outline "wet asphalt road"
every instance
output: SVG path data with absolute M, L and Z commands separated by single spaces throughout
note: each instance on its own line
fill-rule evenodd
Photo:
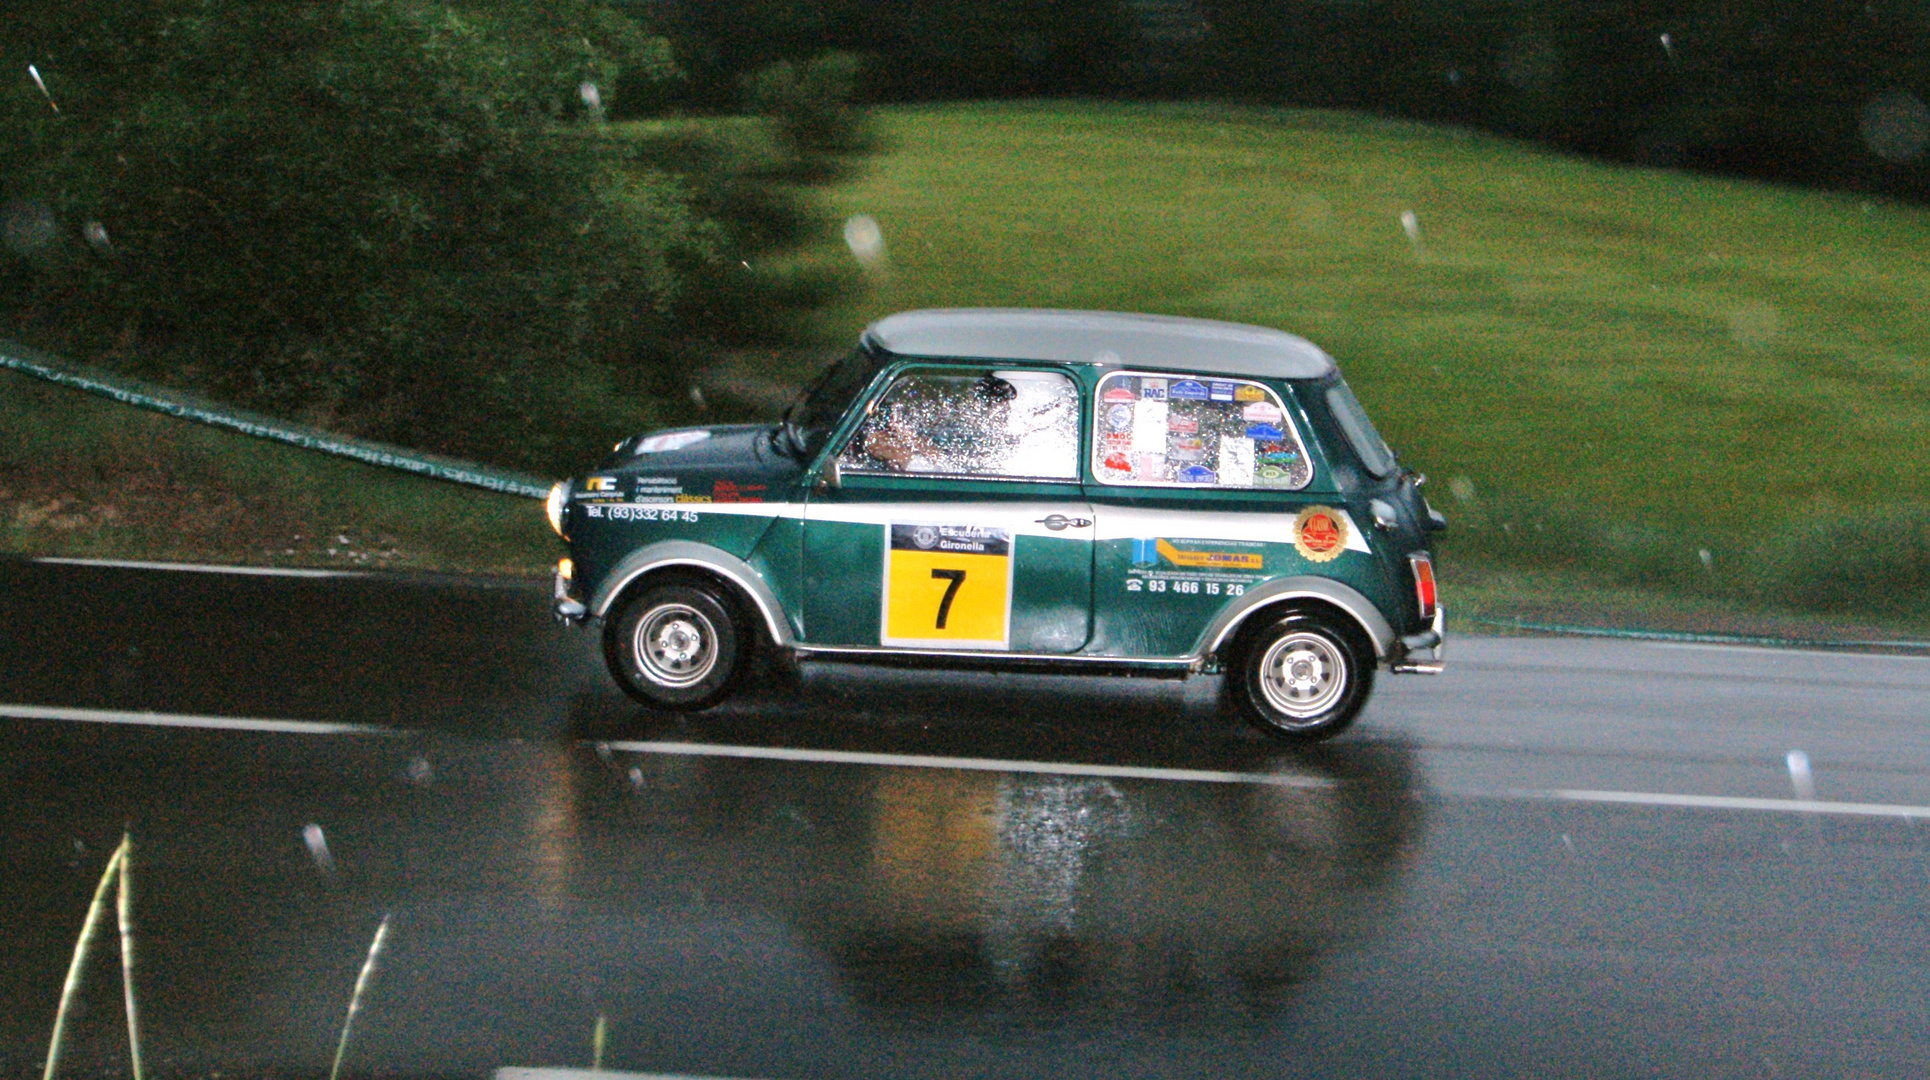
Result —
M 591 637 L 550 625 L 541 588 L 453 579 L 245 577 L 0 561 L 0 721 L 7 798 L 0 822 L 0 1077 L 38 1076 L 67 958 L 97 876 L 125 827 L 134 837 L 138 983 L 150 1076 L 326 1076 L 368 939 L 386 914 L 392 930 L 343 1063 L 349 1076 L 487 1075 L 499 1066 L 587 1066 L 596 1017 L 607 1017 L 606 1069 L 728 1077 L 1183 1076 L 1925 1076 L 1930 1065 L 1930 820 L 1869 807 L 1930 807 L 1930 660 L 1532 639 L 1455 640 L 1442 678 L 1385 678 L 1355 731 L 1315 751 L 1283 751 L 1215 715 L 1213 679 L 1179 683 L 824 669 L 699 719 L 642 715 L 602 675 Z M 127 1075 L 112 933 L 88 971 L 61 1075 Z M 207 726 L 234 717 L 369 725 L 353 733 Z M 791 750 L 798 760 L 720 756 L 718 747 Z M 184 726 L 93 721 L 148 709 Z

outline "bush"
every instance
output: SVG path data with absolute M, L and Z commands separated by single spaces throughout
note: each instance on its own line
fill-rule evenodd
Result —
M 808 171 L 870 147 L 873 138 L 864 113 L 851 104 L 863 66 L 859 57 L 851 53 L 833 52 L 817 56 L 800 65 L 783 60 L 744 77 L 742 85 L 747 110 L 762 116 L 770 126 L 781 153 Z
M 0 315 L 18 337 L 168 383 L 194 386 L 258 409 L 331 424 L 355 433 L 527 467 L 559 467 L 588 451 L 572 430 L 629 429 L 649 419 L 641 399 L 668 377 L 636 360 L 673 355 L 680 310 L 700 269 L 737 260 L 740 239 L 700 203 L 701 190 L 718 185 L 593 124 L 601 88 L 662 87 L 676 76 L 666 45 L 623 16 L 582 0 L 341 0 L 264 5 L 235 0 L 94 0 L 16 17 L 0 33 L 0 60 L 10 72 L 36 65 L 59 112 L 25 79 L 0 94 L 0 135 L 15 152 L 0 160 L 0 192 L 13 254 L 0 256 Z

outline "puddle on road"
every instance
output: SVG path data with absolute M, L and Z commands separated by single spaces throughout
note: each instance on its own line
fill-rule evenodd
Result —
M 1157 1036 L 1263 1029 L 1335 953 L 1370 933 L 1394 900 L 1421 828 L 1411 752 L 1364 740 L 1296 756 L 1248 742 L 1236 766 L 1325 782 L 1261 785 L 748 760 L 625 752 L 590 743 L 484 742 L 448 737 L 333 739 L 49 726 L 10 733 L 10 799 L 0 871 L 11 912 L 0 938 L 0 1076 L 37 1076 L 71 946 L 98 873 L 126 823 L 134 834 L 138 985 L 149 1075 L 327 1075 L 351 990 L 383 916 L 391 926 L 345 1057 L 345 1075 L 483 1073 L 500 1065 L 587 1065 L 596 1016 L 608 1017 L 607 1068 L 719 1075 L 886 1075 L 907 1037 L 966 1044 L 989 1033 L 1108 1029 Z M 118 965 L 111 932 L 97 941 L 63 1060 L 62 1075 L 126 1074 Z

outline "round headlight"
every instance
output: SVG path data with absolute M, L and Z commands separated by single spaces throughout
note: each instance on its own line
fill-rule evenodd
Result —
M 558 481 L 550 488 L 546 501 L 546 508 L 548 519 L 554 531 L 561 537 L 565 536 L 563 525 L 563 512 L 568 497 L 569 485 L 567 481 Z

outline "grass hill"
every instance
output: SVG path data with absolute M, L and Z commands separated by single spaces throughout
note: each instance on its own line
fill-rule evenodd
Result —
M 880 118 L 888 150 L 830 197 L 837 214 L 870 214 L 880 225 L 891 261 L 862 299 L 826 315 L 838 336 L 885 312 L 920 306 L 1013 305 L 1108 308 L 1223 318 L 1300 332 L 1332 352 L 1399 454 L 1431 476 L 1430 494 L 1457 525 L 1444 546 L 1466 566 L 1556 567 L 1750 602 L 1930 614 L 1930 247 L 1930 210 L 1891 202 L 1590 162 L 1488 135 L 1343 114 L 1187 105 L 1129 106 L 1053 103 L 891 109 Z

